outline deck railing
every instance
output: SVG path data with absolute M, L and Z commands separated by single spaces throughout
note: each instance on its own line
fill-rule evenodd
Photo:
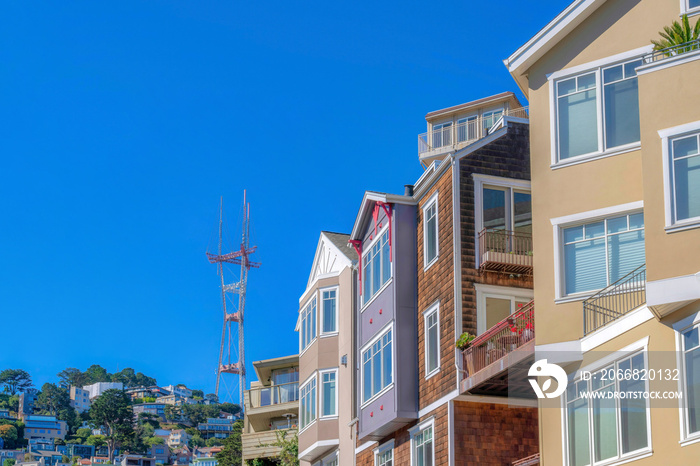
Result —
M 533 243 L 531 234 L 525 232 L 495 229 L 484 229 L 479 234 L 479 261 L 481 269 L 495 268 L 495 270 L 514 271 L 520 268 L 526 269 L 532 267 Z
M 654 51 L 644 56 L 643 60 L 645 64 L 651 63 L 692 51 L 700 50 L 700 39 L 696 39 L 691 41 L 690 41 L 662 49 Z
M 299 382 L 288 383 L 275 385 L 264 387 L 254 387 L 248 390 L 251 408 L 256 408 L 291 402 L 295 402 L 299 400 Z
M 505 110 L 502 115 L 472 118 L 460 123 L 453 123 L 448 126 L 442 126 L 429 132 L 423 133 L 418 136 L 418 149 L 419 155 L 437 149 L 469 144 L 487 135 L 490 128 L 494 126 L 502 116 L 508 116 L 529 119 L 529 112 L 528 107 L 517 107 L 519 108 Z
M 646 302 L 646 266 L 643 264 L 604 289 L 587 299 L 583 303 L 584 335 L 591 333 L 621 317 L 642 305 Z
M 464 367 L 467 373 L 467 378 L 471 376 L 526 344 L 534 339 L 535 335 L 534 316 L 534 300 L 528 303 L 511 315 L 498 323 L 484 333 L 473 340 L 470 346 L 463 351 Z

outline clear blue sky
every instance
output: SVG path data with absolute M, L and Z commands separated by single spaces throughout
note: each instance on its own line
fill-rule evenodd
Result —
M 0 366 L 29 370 L 39 387 L 64 368 L 101 364 L 111 372 L 128 366 L 156 378 L 160 384 L 179 383 L 213 392 L 221 324 L 217 271 L 203 255 L 216 236 L 219 196 L 224 195 L 231 234 L 237 236 L 242 190 L 247 187 L 252 205 L 254 237 L 263 267 L 250 275 L 246 333 L 248 362 L 298 352 L 295 322 L 320 230 L 349 232 L 365 189 L 399 193 L 422 174 L 417 159 L 417 135 L 425 130 L 425 113 L 517 87 L 501 62 L 569 4 L 568 0 L 480 2 L 268 2 L 151 0 L 107 2 L 83 1 L 4 2 L 0 8 L 0 114 L 0 213 Z

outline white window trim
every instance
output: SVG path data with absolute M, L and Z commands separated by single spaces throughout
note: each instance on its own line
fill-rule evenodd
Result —
M 479 234 L 483 229 L 483 191 L 484 185 L 488 185 L 505 188 L 510 188 L 513 190 L 521 190 L 531 192 L 531 182 L 528 180 L 523 180 L 487 175 L 473 174 L 474 194 L 475 230 L 474 245 L 475 243 L 475 257 L 476 263 L 475 268 L 479 269 L 480 263 L 480 258 L 478 253 L 479 249 Z
M 385 443 L 380 445 L 373 450 L 373 454 L 374 462 L 375 466 L 378 465 L 378 456 L 388 451 L 392 451 L 392 465 L 394 465 L 394 456 L 393 451 L 395 443 L 395 439 L 391 439 Z
M 700 7 L 696 7 L 690 8 L 689 5 L 689 1 L 687 0 L 680 0 L 680 16 L 687 14 L 689 17 L 694 16 L 700 14 Z
M 563 262 L 564 258 L 563 247 L 563 231 L 565 228 L 602 219 L 618 214 L 628 214 L 640 211 L 643 212 L 644 206 L 644 201 L 637 201 L 635 202 L 579 213 L 551 219 L 553 227 L 554 265 L 555 295 L 555 303 L 560 304 L 577 300 L 583 300 L 595 294 L 595 291 L 567 295 L 564 291 L 564 271 Z
M 596 72 L 596 86 L 597 96 L 596 101 L 598 122 L 598 148 L 604 148 L 603 140 L 604 136 L 601 130 L 603 124 L 601 116 L 603 111 L 602 107 L 601 84 L 599 77 L 600 73 L 596 70 L 651 53 L 654 45 L 650 45 L 565 69 L 547 75 L 549 88 L 550 122 L 550 140 L 551 168 L 555 169 L 586 162 L 637 150 L 641 147 L 641 142 L 634 143 L 588 154 L 571 157 L 562 161 L 558 161 L 558 130 L 557 99 L 556 85 L 558 81 L 588 72 Z
M 520 298 L 524 298 L 529 301 L 534 299 L 534 290 L 526 288 L 517 288 L 491 285 L 473 284 L 476 291 L 477 321 L 477 336 L 489 329 L 485 328 L 486 322 L 486 297 L 509 298 L 513 300 Z
M 307 300 L 301 308 L 300 315 L 300 320 L 299 345 L 300 351 L 299 356 L 303 355 L 313 344 L 319 336 L 318 319 L 317 316 L 316 323 L 316 328 L 315 337 L 309 341 L 306 347 L 302 347 L 304 327 L 303 329 L 303 314 L 306 308 L 310 305 L 314 298 L 316 298 L 316 313 L 318 313 L 318 290 L 316 290 Z
M 361 298 L 362 302 L 361 311 L 362 313 L 384 290 L 393 280 L 394 276 L 394 251 L 391 250 L 393 243 L 390 246 L 390 256 L 393 258 L 390 261 L 390 277 L 371 298 L 369 301 L 365 302 L 364 289 L 364 278 L 362 281 L 362 294 Z M 372 248 L 381 238 L 386 230 L 388 230 L 388 218 L 387 220 L 387 225 L 385 225 L 380 229 L 378 229 L 377 233 L 373 239 L 366 245 L 363 245 L 363 253 L 362 258 L 363 270 L 359 271 L 361 277 L 364 274 L 365 258 L 370 252 Z M 389 238 L 389 242 L 391 243 L 391 238 Z
M 395 383 L 396 357 L 394 322 L 392 321 L 386 326 L 374 337 L 360 349 L 360 356 L 359 360 L 360 368 L 360 399 L 362 399 L 364 394 L 364 378 L 363 355 L 371 346 L 379 340 L 387 333 L 391 330 L 392 334 L 391 344 L 392 346 L 391 356 L 392 362 L 392 382 L 385 387 L 366 401 L 362 402 L 360 407 L 362 410 L 382 395 L 392 389 Z
M 435 465 L 435 446 L 436 434 L 434 424 L 435 419 L 433 415 L 430 418 L 413 427 L 409 429 L 410 439 L 410 464 L 411 466 L 415 465 L 415 456 L 414 458 L 415 444 L 414 439 L 417 434 L 427 429 L 428 428 L 432 428 L 432 454 L 433 456 L 431 464 Z
M 647 336 L 584 367 L 569 375 L 568 378 L 569 383 L 580 378 L 583 371 L 594 372 L 600 370 L 606 366 L 626 358 L 636 353 L 641 351 L 644 356 L 644 366 L 647 370 L 649 366 L 648 355 L 649 336 Z M 591 462 L 597 466 L 613 466 L 622 464 L 645 457 L 651 456 L 653 452 L 652 443 L 652 431 L 650 415 L 651 411 L 649 400 L 646 401 L 647 447 L 639 450 L 622 455 L 618 458 L 597 463 Z M 560 397 L 562 429 L 563 457 L 563 465 L 569 465 L 569 453 L 567 412 L 566 410 L 567 398 L 566 393 Z M 589 445 L 592 440 L 592 426 L 589 424 Z M 649 380 L 645 380 L 645 390 L 649 392 Z
M 700 121 L 693 122 L 658 131 L 659 137 L 661 138 L 662 150 L 664 198 L 665 218 L 665 232 L 670 233 L 700 227 L 700 217 L 695 217 L 678 221 L 675 218 L 675 209 L 672 200 L 674 187 L 671 182 L 671 169 L 670 156 L 671 158 L 670 144 L 671 140 L 682 136 L 700 132 Z
M 339 405 L 338 401 L 339 395 L 338 372 L 338 368 L 331 369 L 318 370 L 320 387 L 319 396 L 319 418 L 323 420 L 328 419 L 337 419 L 339 416 Z M 324 397 L 323 392 L 323 375 L 326 373 L 335 373 L 335 385 L 336 389 L 335 396 L 335 414 L 327 415 L 323 414 Z
M 700 442 L 700 432 L 690 434 L 688 427 L 688 418 L 687 414 L 688 410 L 687 402 L 686 377 L 683 340 L 683 332 L 700 324 L 700 312 L 697 312 L 671 325 L 675 334 L 675 339 L 677 359 L 677 365 L 680 375 L 678 383 L 678 391 L 684 395 L 679 400 L 680 445 L 684 446 Z
M 439 246 L 439 226 L 438 203 L 438 197 L 439 191 L 436 191 L 427 201 L 422 208 L 423 220 L 423 245 L 424 267 L 424 271 L 428 270 L 432 265 L 438 261 L 440 255 Z M 436 255 L 429 263 L 427 255 L 427 223 L 428 225 L 426 211 L 434 204 L 435 206 L 435 220 L 436 230 L 435 234 L 436 250 Z
M 318 291 L 321 305 L 319 308 L 319 321 L 320 329 L 319 334 L 322 338 L 325 337 L 338 335 L 339 331 L 339 302 L 340 304 L 339 295 L 339 286 L 335 285 L 337 286 L 332 286 L 321 288 Z M 325 313 L 323 307 L 323 292 L 327 291 L 335 291 L 335 316 L 336 330 L 329 332 L 323 332 L 324 325 Z
M 441 343 L 440 339 L 441 335 L 440 330 L 440 302 L 438 301 L 426 310 L 423 312 L 424 326 L 424 355 L 425 381 L 439 373 L 441 368 Z M 427 321 L 429 316 L 434 313 L 438 314 L 437 315 L 436 323 L 437 327 L 437 364 L 435 369 L 428 373 L 428 336 Z
M 306 430 L 312 425 L 316 423 L 319 418 L 318 403 L 318 381 L 316 381 L 316 396 L 314 402 L 316 406 L 316 415 L 314 419 L 302 428 L 301 423 L 302 420 L 301 415 L 301 405 L 302 397 L 301 393 L 303 388 L 310 384 L 312 381 L 317 379 L 317 373 L 315 370 L 303 383 L 299 385 L 299 406 L 300 412 L 298 417 L 299 423 L 299 435 Z
M 334 460 L 338 461 L 338 450 L 336 450 L 323 458 L 318 464 L 322 466 L 329 464 L 327 463 Z

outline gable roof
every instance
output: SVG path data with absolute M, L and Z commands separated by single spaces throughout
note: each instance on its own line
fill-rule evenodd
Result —
M 430 112 L 426 114 L 425 118 L 427 120 L 440 115 L 450 113 L 461 110 L 465 110 L 492 102 L 498 102 L 508 100 L 513 100 L 519 104 L 520 103 L 514 93 L 509 91 L 482 98 L 469 102 Z
M 543 56 L 601 6 L 607 0 L 574 0 L 570 5 L 523 45 L 503 62 L 527 97 L 528 86 L 524 78 L 528 69 Z
M 348 243 L 351 235 L 340 233 L 321 231 L 308 280 L 306 289 L 302 295 L 303 297 L 319 276 L 335 272 L 339 272 L 345 268 L 352 266 L 352 263 L 357 260 L 357 255 L 354 249 Z

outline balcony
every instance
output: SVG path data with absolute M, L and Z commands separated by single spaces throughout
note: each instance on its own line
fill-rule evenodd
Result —
M 584 335 L 587 335 L 603 327 L 645 304 L 646 300 L 646 265 L 643 264 L 614 283 L 587 299 L 583 303 Z
M 269 430 L 267 431 L 241 434 L 242 452 L 242 458 L 244 461 L 259 458 L 269 458 L 277 455 L 281 452 L 281 447 L 276 445 L 278 441 L 277 434 L 278 430 Z M 287 435 L 291 436 L 296 434 L 296 429 L 283 429 L 288 432 Z
M 285 417 L 285 415 L 291 415 L 296 417 L 298 413 L 299 387 L 298 381 L 276 385 L 252 387 L 248 390 L 244 392 L 244 401 L 247 419 L 255 432 L 268 430 L 272 419 L 278 417 Z
M 534 313 L 534 299 L 507 318 L 503 320 L 472 341 L 471 345 L 463 351 L 464 378 L 461 382 L 461 392 L 479 395 L 512 396 L 527 398 L 533 398 L 534 394 L 527 380 L 527 372 L 534 359 L 534 342 L 535 336 Z
M 681 55 L 688 52 L 700 51 L 700 38 L 687 42 L 651 52 L 643 57 L 644 64 L 649 64 Z
M 496 128 L 500 127 L 498 124 L 502 116 L 506 116 L 529 119 L 528 107 L 518 107 L 518 108 L 506 110 L 501 116 L 494 118 L 493 116 L 472 118 L 462 122 L 442 127 L 429 132 L 423 133 L 418 136 L 418 154 L 421 159 L 437 156 L 451 151 L 460 149 L 486 136 Z
M 533 268 L 533 247 L 531 233 L 494 229 L 484 229 L 479 234 L 479 271 L 489 271 L 513 274 L 532 274 Z

